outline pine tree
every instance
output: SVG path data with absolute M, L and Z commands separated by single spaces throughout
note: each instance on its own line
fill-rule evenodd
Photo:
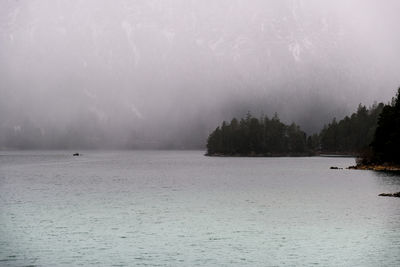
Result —
M 391 105 L 386 105 L 383 110 L 379 117 L 378 124 L 374 137 L 374 139 L 371 145 L 373 152 L 373 161 L 376 163 L 385 163 L 400 164 L 400 89 L 399 87 L 396 97 L 392 99 Z

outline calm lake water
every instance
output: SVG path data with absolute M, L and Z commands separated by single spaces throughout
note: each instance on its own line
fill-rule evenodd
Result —
M 354 170 L 329 170 L 330 166 L 346 167 L 355 163 L 353 158 L 225 158 L 205 157 L 202 151 L 178 151 L 86 152 L 80 157 L 72 157 L 72 152 L 61 151 L 41 152 L 0 152 L 0 266 L 144 266 L 346 266 L 400 266 L 400 198 L 377 197 L 379 193 L 400 191 L 400 177 L 388 174 Z

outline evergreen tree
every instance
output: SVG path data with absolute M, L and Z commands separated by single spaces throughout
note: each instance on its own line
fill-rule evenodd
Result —
M 241 119 L 239 123 L 236 117 L 232 119 L 230 123 L 224 121 L 221 126 L 216 128 L 210 135 L 207 142 L 207 154 L 212 155 L 288 155 L 303 154 L 307 152 L 306 134 L 294 123 L 288 126 L 280 122 L 278 115 L 276 113 L 271 120 L 267 117 L 263 117 L 259 119 L 252 117 L 250 113 L 247 113 L 246 117 Z
M 339 121 L 335 118 L 318 133 L 307 137 L 297 124 L 286 125 L 281 122 L 277 113 L 270 119 L 266 116 L 257 119 L 248 112 L 245 117 L 240 119 L 233 118 L 230 123 L 224 121 L 221 126 L 216 128 L 209 136 L 207 142 L 207 155 L 262 155 L 266 156 L 277 155 L 304 155 L 317 152 L 332 153 L 354 154 L 365 153 L 373 140 L 372 146 L 375 160 L 384 161 L 400 162 L 398 154 L 400 150 L 400 112 L 399 87 L 399 92 L 390 105 L 376 104 L 369 108 L 360 104 L 355 113 Z
M 399 87 L 396 97 L 392 99 L 391 105 L 387 105 L 383 108 L 382 112 L 379 117 L 378 124 L 374 137 L 374 139 L 371 145 L 373 152 L 373 161 L 376 163 L 385 163 L 400 164 L 400 89 Z
M 356 112 L 349 117 L 347 116 L 338 122 L 334 118 L 330 124 L 324 126 L 319 135 L 321 150 L 327 153 L 358 153 L 368 148 L 373 139 L 374 133 L 377 126 L 378 116 L 383 111 L 384 104 L 380 103 L 381 104 L 375 104 L 369 109 L 360 104 Z

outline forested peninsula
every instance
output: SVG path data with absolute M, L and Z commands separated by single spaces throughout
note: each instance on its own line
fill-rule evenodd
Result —
M 381 164 L 392 165 L 400 165 L 400 99 L 400 87 L 396 95 L 389 104 L 378 103 L 368 108 L 360 104 L 356 112 L 338 121 L 334 118 L 331 122 L 324 126 L 320 132 L 307 136 L 295 122 L 289 125 L 282 123 L 276 113 L 272 118 L 265 116 L 257 118 L 248 113 L 245 117 L 240 119 L 234 118 L 229 122 L 222 122 L 209 136 L 207 142 L 207 155 L 212 156 L 308 156 L 324 154 L 354 155 L 358 157 L 358 167 Z
M 233 156 L 269 156 L 308 155 L 309 150 L 306 143 L 306 134 L 295 124 L 287 125 L 281 122 L 276 113 L 271 120 L 266 116 L 259 119 L 254 117 L 249 112 L 245 118 L 239 120 L 234 117 L 230 123 L 223 122 L 221 126 L 216 128 L 210 135 L 207 142 L 207 155 L 220 156 L 224 155 Z

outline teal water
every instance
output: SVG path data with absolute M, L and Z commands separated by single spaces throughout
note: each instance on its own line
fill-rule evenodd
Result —
M 204 157 L 202 151 L 180 151 L 84 152 L 82 157 L 72 157 L 72 152 L 64 151 L 37 152 L 0 152 L 0 266 L 210 266 L 400 266 L 400 199 L 379 197 L 379 193 L 400 191 L 400 176 L 356 170 L 329 170 L 330 166 L 346 167 L 355 163 L 353 158 L 232 158 Z

